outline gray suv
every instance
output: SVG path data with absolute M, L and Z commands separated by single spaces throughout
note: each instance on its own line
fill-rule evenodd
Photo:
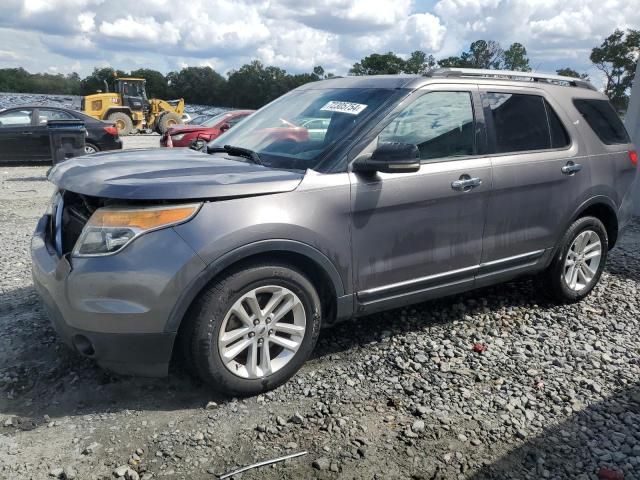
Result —
M 501 282 L 526 274 L 537 274 L 557 301 L 574 302 L 586 297 L 600 278 L 607 256 L 630 217 L 632 184 L 636 175 L 637 155 L 621 122 L 605 97 L 587 82 L 573 78 L 503 71 L 443 69 L 421 76 L 387 76 L 339 78 L 307 84 L 270 103 L 200 151 L 185 149 L 139 150 L 79 157 L 56 166 L 49 177 L 58 189 L 32 240 L 33 279 L 59 335 L 75 350 L 116 372 L 155 376 L 166 374 L 173 351 L 181 351 L 194 371 L 213 388 L 237 394 L 253 394 L 276 387 L 291 377 L 312 352 L 322 325 Z M 304 126 L 314 120 L 314 135 Z

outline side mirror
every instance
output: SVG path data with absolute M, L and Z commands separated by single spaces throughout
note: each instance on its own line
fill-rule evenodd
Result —
M 420 153 L 418 148 L 415 144 L 411 144 L 396 142 L 391 143 L 383 143 L 378 146 L 370 156 L 363 156 L 356 159 L 353 165 L 353 171 L 360 172 L 409 173 L 418 171 L 420 168 Z
M 207 142 L 205 140 L 198 138 L 191 143 L 189 147 L 190 149 L 202 152 L 204 152 L 207 146 Z
M 222 132 L 224 132 L 230 129 L 231 127 L 231 125 L 227 123 L 225 123 L 221 125 L 219 129 Z

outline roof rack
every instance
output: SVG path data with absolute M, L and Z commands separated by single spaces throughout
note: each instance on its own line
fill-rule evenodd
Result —
M 557 75 L 528 72 L 505 70 L 495 70 L 467 68 L 438 68 L 429 71 L 424 74 L 427 77 L 476 77 L 523 81 L 542 82 L 560 85 L 597 90 L 589 81 L 572 77 Z

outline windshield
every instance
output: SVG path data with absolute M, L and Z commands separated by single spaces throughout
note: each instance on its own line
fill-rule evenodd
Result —
M 248 149 L 257 153 L 264 165 L 276 168 L 301 169 L 314 168 L 320 161 L 325 153 L 346 137 L 360 125 L 393 94 L 393 90 L 366 88 L 336 89 L 314 89 L 296 90 L 280 98 L 253 114 L 236 127 L 210 143 L 209 147 L 221 147 L 228 145 Z
M 222 113 L 212 117 L 205 121 L 203 121 L 199 124 L 202 126 L 208 127 L 212 127 L 224 119 L 227 114 L 226 113 Z

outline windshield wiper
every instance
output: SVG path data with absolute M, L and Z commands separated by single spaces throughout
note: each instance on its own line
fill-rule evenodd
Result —
M 208 153 L 227 153 L 230 155 L 238 156 L 249 159 L 254 163 L 258 165 L 264 165 L 258 154 L 252 150 L 240 147 L 229 145 L 225 145 L 222 147 L 211 147 L 207 149 Z

